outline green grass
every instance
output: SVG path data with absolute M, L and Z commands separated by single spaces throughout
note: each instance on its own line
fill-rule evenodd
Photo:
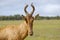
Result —
M 34 23 L 34 27 L 33 32 L 34 30 L 34 35 L 33 36 L 29 36 L 24 40 L 60 40 L 60 20 L 35 20 Z M 13 25 L 11 24 L 15 25 L 19 25 L 22 21 L 21 20 L 19 21 L 0 21 L 0 27 L 3 27 L 7 25 Z

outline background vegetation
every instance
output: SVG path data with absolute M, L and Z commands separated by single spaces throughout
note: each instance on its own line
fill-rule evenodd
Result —
M 18 15 L 8 16 L 0 16 L 0 20 L 22 20 L 23 19 L 22 15 L 16 14 Z M 38 15 L 40 14 L 37 14 L 35 20 L 48 20 L 55 19 L 59 20 L 60 18 L 60 16 L 50 17 L 46 16 L 48 17 L 40 16 Z

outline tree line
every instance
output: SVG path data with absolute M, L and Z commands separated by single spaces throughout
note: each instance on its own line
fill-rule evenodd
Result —
M 60 16 L 56 16 L 52 17 L 51 15 L 51 17 L 47 16 L 46 17 L 42 16 L 39 16 L 39 14 L 35 16 L 37 17 L 34 19 L 39 20 L 51 20 L 51 19 L 55 20 L 55 19 L 59 20 L 60 18 Z
M 14 16 L 10 15 L 12 16 L 0 16 L 0 20 L 22 20 L 23 19 L 21 15 L 12 15 Z
M 25 19 L 21 16 L 23 15 L 14 15 L 12 16 L 0 16 L 0 20 L 22 20 Z M 48 20 L 55 19 L 59 20 L 60 18 L 60 16 L 50 17 L 39 16 L 39 14 L 35 16 L 35 20 Z

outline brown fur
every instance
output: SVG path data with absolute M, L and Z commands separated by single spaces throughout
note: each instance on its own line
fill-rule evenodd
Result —
M 25 16 L 23 16 L 25 20 L 25 21 L 18 26 L 12 25 L 8 25 L 7 27 L 1 28 L 0 29 L 0 40 L 23 40 L 27 37 L 25 36 L 28 36 L 28 34 L 32 36 L 33 34 L 33 23 L 34 17 L 32 16 L 34 9 L 35 10 L 33 5 L 31 3 L 31 5 L 33 9 L 33 12 L 32 10 L 31 14 L 28 14 L 27 10 L 26 12 L 27 4 L 25 7 L 24 11 L 25 11 L 27 15 Z
M 0 40 L 22 40 L 28 35 L 27 31 L 28 33 L 27 28 L 27 26 L 25 22 L 20 25 L 21 26 L 10 25 L 6 27 L 0 29 Z M 10 28 L 10 26 L 11 26 L 11 27 Z

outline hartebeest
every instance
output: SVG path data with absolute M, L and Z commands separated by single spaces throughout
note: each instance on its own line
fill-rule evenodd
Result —
M 11 25 L 4 28 L 1 28 L 0 31 L 0 40 L 24 40 L 27 35 L 29 34 L 31 37 L 33 34 L 33 25 L 34 17 L 32 15 L 34 12 L 35 10 L 35 8 L 32 3 L 31 6 L 33 9 L 31 13 L 28 13 L 26 10 L 26 9 L 28 6 L 27 4 L 24 9 L 24 10 L 26 14 L 26 16 L 23 16 L 23 17 L 25 21 L 18 26 L 15 27 L 15 25 L 11 27 L 10 28 Z

